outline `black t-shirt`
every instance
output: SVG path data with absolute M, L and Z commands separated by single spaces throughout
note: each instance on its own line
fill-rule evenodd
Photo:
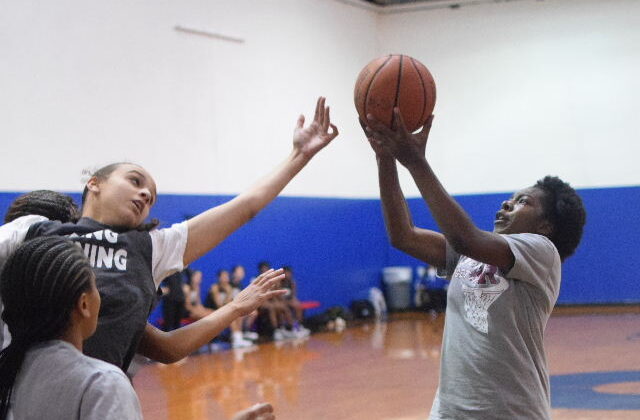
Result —
M 96 333 L 84 342 L 84 353 L 120 367 L 126 371 L 139 343 L 149 315 L 156 302 L 156 286 L 153 279 L 152 268 L 152 242 L 149 233 L 132 230 L 118 232 L 112 227 L 104 225 L 88 218 L 82 218 L 77 223 L 43 222 L 31 226 L 25 239 L 52 235 L 65 236 L 77 243 L 83 250 L 95 272 L 97 285 L 102 299 Z

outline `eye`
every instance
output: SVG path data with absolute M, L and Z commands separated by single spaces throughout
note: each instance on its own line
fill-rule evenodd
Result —
M 522 204 L 524 205 L 528 203 L 526 198 L 520 198 L 517 202 L 519 203 L 517 204 Z
M 136 186 L 140 186 L 141 184 L 141 182 L 139 178 L 137 177 L 131 177 L 130 180 L 132 184 Z

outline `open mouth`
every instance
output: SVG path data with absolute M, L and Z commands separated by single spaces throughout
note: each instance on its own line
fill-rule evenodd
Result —
M 507 222 L 508 220 L 503 214 L 499 213 L 497 213 L 494 222 L 494 224 L 502 224 Z
M 132 200 L 132 202 L 137 210 L 138 214 L 142 214 L 143 208 L 144 208 L 144 204 L 141 201 L 137 200 Z

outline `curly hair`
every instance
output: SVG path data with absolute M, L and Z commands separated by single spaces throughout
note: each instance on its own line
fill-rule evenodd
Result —
M 78 207 L 72 198 L 64 194 L 48 190 L 36 190 L 20 196 L 11 204 L 5 216 L 4 222 L 8 223 L 20 217 L 28 215 L 39 215 L 47 217 L 50 220 L 56 220 L 64 223 L 69 222 L 75 222 L 79 217 L 79 212 Z
M 549 239 L 552 241 L 557 248 L 562 261 L 563 261 L 574 253 L 581 240 L 586 219 L 586 212 L 582 200 L 575 190 L 567 183 L 563 181 L 557 176 L 546 176 L 542 179 L 538 180 L 534 187 L 541 189 L 545 194 L 545 199 L 543 200 L 544 216 L 553 225 L 553 230 Z

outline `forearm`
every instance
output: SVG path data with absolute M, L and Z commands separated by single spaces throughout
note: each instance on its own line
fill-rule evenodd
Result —
M 189 233 L 184 259 L 185 265 L 195 260 L 216 246 L 232 233 L 253 218 L 281 192 L 284 188 L 308 162 L 309 158 L 294 150 L 291 154 L 270 173 L 264 177 L 247 190 L 228 202 L 204 212 L 188 221 Z
M 381 200 L 385 225 L 390 241 L 394 247 L 402 248 L 406 243 L 410 235 L 413 224 L 405 199 L 400 186 L 395 159 L 388 157 L 382 157 L 377 159 L 378 167 L 378 174 Z
M 422 159 L 412 165 L 407 166 L 423 198 L 427 204 L 436 222 L 447 240 L 456 251 L 465 255 L 469 246 L 481 232 L 475 225 L 469 216 L 457 202 L 452 198 L 439 181 L 426 160 Z
M 153 360 L 163 363 L 173 363 L 191 354 L 204 345 L 208 343 L 230 325 L 232 321 L 240 317 L 241 313 L 232 302 L 215 311 L 209 315 L 189 325 L 169 332 L 164 332 L 148 324 L 146 328 L 138 349 L 139 353 Z

